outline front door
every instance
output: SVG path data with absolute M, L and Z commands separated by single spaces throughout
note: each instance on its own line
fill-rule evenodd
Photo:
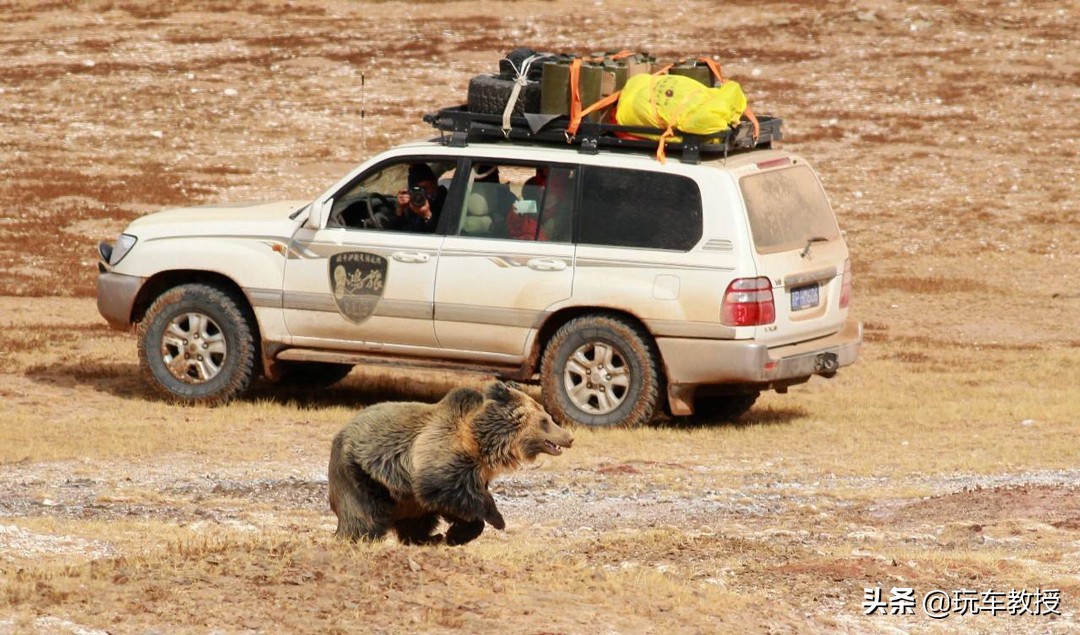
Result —
M 304 229 L 291 246 L 285 271 L 283 301 L 285 323 L 297 346 L 365 350 L 379 344 L 393 344 L 436 347 L 432 323 L 433 296 L 437 255 L 441 240 L 440 235 L 415 236 L 367 231 L 350 232 L 344 229 L 325 229 L 314 231 Z
M 448 192 L 445 184 L 453 181 L 454 163 L 424 162 L 429 167 L 417 171 L 418 160 L 376 166 L 334 196 L 329 216 L 321 229 L 301 228 L 290 245 L 283 286 L 284 321 L 295 345 L 345 350 L 376 351 L 387 347 L 432 349 L 437 347 L 432 320 L 436 270 L 443 237 L 436 230 Z M 435 212 L 430 220 L 403 210 L 398 197 L 408 205 L 408 191 L 421 171 L 436 178 L 436 189 L 429 189 L 425 215 Z

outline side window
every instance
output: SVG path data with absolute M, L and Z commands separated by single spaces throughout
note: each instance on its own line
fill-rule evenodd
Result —
M 583 177 L 579 243 L 601 245 L 663 249 L 687 251 L 700 240 L 702 233 L 702 202 L 699 188 L 693 180 L 684 176 L 655 172 L 613 168 L 588 167 Z
M 449 184 L 453 181 L 456 166 L 453 161 L 410 159 L 382 165 L 364 174 L 356 181 L 343 188 L 334 198 L 327 226 L 353 229 L 431 233 L 435 231 L 447 198 Z
M 456 231 L 456 235 L 534 241 L 569 241 L 571 237 L 575 170 L 571 168 L 541 165 L 525 166 L 521 165 L 479 161 L 472 164 Z

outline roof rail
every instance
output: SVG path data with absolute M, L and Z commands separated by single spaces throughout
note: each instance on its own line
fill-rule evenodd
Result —
M 466 105 L 442 108 L 434 113 L 425 114 L 422 119 L 440 131 L 443 144 L 453 147 L 464 147 L 471 141 L 495 142 L 513 140 L 562 145 L 576 145 L 581 153 L 594 154 L 601 148 L 656 151 L 658 141 L 641 137 L 645 135 L 660 136 L 665 131 L 655 128 L 582 121 L 575 137 L 569 137 L 567 130 L 570 121 L 568 116 L 531 113 L 510 117 L 510 128 L 504 131 L 502 115 L 470 112 Z M 756 140 L 752 138 L 753 127 L 749 121 L 740 121 L 739 125 L 712 135 L 696 135 L 674 131 L 682 140 L 666 142 L 667 151 L 681 151 L 681 162 L 694 164 L 699 163 L 703 154 L 726 156 L 731 153 L 772 147 L 772 142 L 782 139 L 782 118 L 758 114 L 760 133 Z

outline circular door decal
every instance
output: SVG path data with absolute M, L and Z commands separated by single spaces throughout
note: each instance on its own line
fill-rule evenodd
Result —
M 370 317 L 382 296 L 385 287 L 387 274 L 387 260 L 380 255 L 363 252 L 346 252 L 332 255 L 329 260 L 329 276 L 334 299 L 340 312 L 351 321 L 361 323 Z

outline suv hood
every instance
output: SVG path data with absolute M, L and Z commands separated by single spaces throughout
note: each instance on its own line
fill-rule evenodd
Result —
M 133 234 L 141 239 L 211 234 L 221 236 L 291 236 L 300 220 L 290 219 L 291 215 L 309 202 L 301 200 L 284 200 L 201 206 L 166 210 L 141 217 L 130 223 L 125 233 Z

